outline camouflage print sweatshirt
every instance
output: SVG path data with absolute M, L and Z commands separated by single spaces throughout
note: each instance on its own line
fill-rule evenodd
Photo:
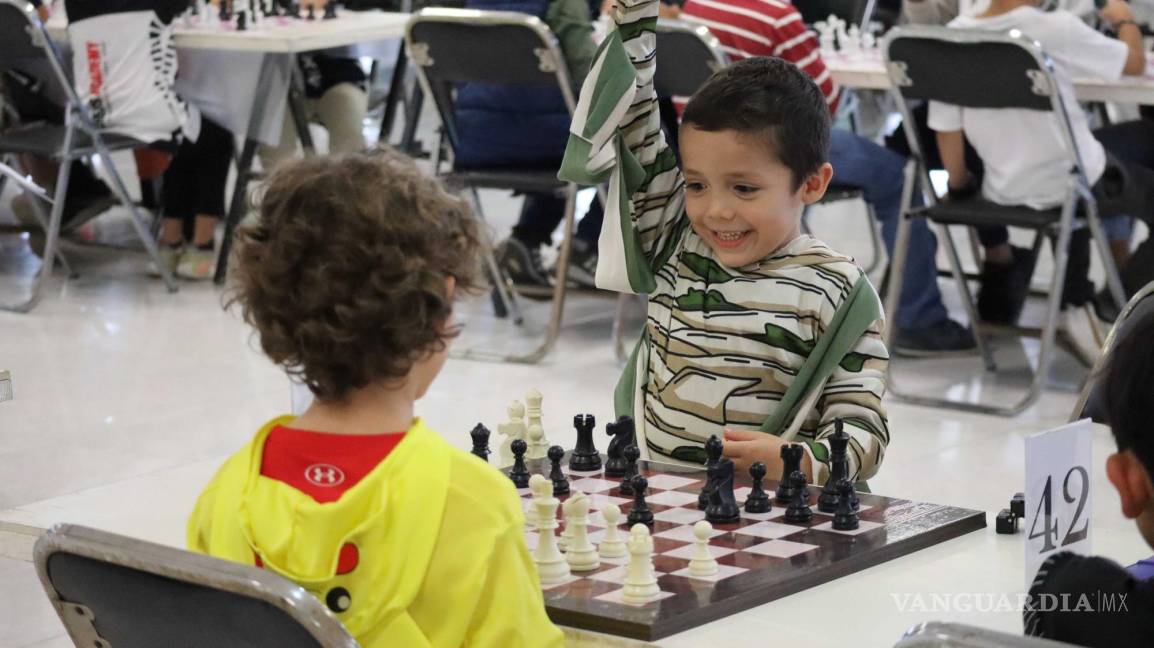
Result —
M 650 295 L 644 337 L 622 380 L 633 385 L 632 409 L 643 454 L 656 460 L 699 463 L 705 439 L 727 427 L 756 430 L 771 414 L 863 271 L 851 260 L 810 236 L 800 236 L 762 260 L 742 268 L 726 268 L 690 226 L 685 210 L 684 180 L 663 134 L 652 81 L 656 63 L 655 34 L 658 0 L 617 0 L 616 28 L 601 45 L 580 95 L 561 176 L 579 182 L 609 180 L 607 207 L 599 244 L 598 285 L 603 288 Z M 841 419 L 850 435 L 850 476 L 857 481 L 876 474 L 890 436 L 882 403 L 888 355 L 881 338 L 881 321 L 875 321 L 834 371 L 797 434 L 824 478 L 835 419 Z

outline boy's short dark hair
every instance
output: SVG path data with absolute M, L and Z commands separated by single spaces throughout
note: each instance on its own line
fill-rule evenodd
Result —
M 1121 340 L 1114 347 L 1106 370 L 1104 383 L 1099 386 L 1104 399 L 1107 419 L 1116 441 L 1119 451 L 1130 450 L 1145 467 L 1149 475 L 1154 478 L 1154 342 L 1154 313 L 1148 313 L 1132 323 Z
M 267 183 L 260 205 L 260 223 L 240 231 L 231 301 L 240 304 L 245 320 L 257 330 L 262 348 L 270 359 L 304 382 L 319 399 L 340 400 L 354 390 L 376 382 L 404 378 L 421 355 L 442 349 L 446 340 L 457 332 L 448 324 L 453 300 L 445 281 L 453 276 L 457 293 L 475 286 L 477 226 L 466 204 L 420 171 L 412 160 L 388 149 L 363 153 L 311 158 L 280 166 Z
M 794 191 L 827 160 L 830 140 L 830 114 L 823 93 L 809 76 L 787 61 L 771 57 L 753 57 L 736 62 L 713 75 L 691 98 L 683 114 L 682 123 L 704 131 L 732 130 L 762 137 L 770 152 L 791 170 Z

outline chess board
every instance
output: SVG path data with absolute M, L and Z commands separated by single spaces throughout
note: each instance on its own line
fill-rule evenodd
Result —
M 693 524 L 705 516 L 697 507 L 697 497 L 706 479 L 705 470 L 641 461 L 638 470 L 649 482 L 647 501 L 655 516 L 653 562 L 661 593 L 649 602 L 639 605 L 624 604 L 621 595 L 628 557 L 606 561 L 594 572 L 574 572 L 566 582 L 544 588 L 544 599 L 550 619 L 561 625 L 645 640 L 655 640 L 791 594 L 867 568 L 985 527 L 985 512 L 861 493 L 860 528 L 850 533 L 832 530 L 832 516 L 817 511 L 818 486 L 809 486 L 813 520 L 803 524 L 788 524 L 783 519 L 786 506 L 775 501 L 771 512 L 751 515 L 743 510 L 737 524 L 715 525 L 709 548 L 719 563 L 719 573 L 707 578 L 690 577 L 687 569 L 694 550 Z M 597 546 L 607 525 L 599 510 L 610 502 L 618 504 L 622 512 L 619 527 L 627 534 L 626 518 L 634 499 L 619 493 L 620 479 L 597 473 L 571 472 L 566 466 L 571 491 L 588 494 L 591 504 L 589 538 Z M 737 502 L 742 505 L 749 490 L 748 475 L 741 475 L 734 486 Z M 548 460 L 527 460 L 530 472 L 549 475 Z M 537 545 L 537 530 L 526 526 L 526 540 L 531 552 Z M 531 494 L 528 488 L 519 490 L 524 508 L 528 510 Z M 765 480 L 765 487 L 772 497 L 777 482 Z

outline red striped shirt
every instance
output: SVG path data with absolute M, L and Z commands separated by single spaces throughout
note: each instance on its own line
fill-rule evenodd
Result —
M 775 56 L 793 63 L 813 78 L 825 96 L 831 113 L 836 111 L 839 98 L 839 90 L 821 58 L 817 36 L 808 30 L 799 12 L 792 4 L 778 0 L 688 0 L 683 7 L 681 19 L 706 26 L 720 42 L 723 50 L 733 61 L 756 56 Z

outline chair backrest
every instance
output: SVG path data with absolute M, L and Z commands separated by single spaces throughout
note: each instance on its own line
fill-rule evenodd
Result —
M 455 114 L 454 87 L 463 83 L 558 87 L 571 114 L 576 106 L 563 54 L 555 36 L 543 21 L 532 15 L 515 12 L 436 8 L 422 10 L 410 18 L 406 28 L 405 45 L 416 68 L 424 92 L 433 99 L 450 145 L 456 150 L 459 140 Z
M 76 646 L 103 648 L 153 648 L 157 646 L 226 646 L 240 648 L 356 648 L 356 642 L 322 604 L 301 587 L 267 571 L 80 526 L 59 525 L 43 534 L 34 547 L 35 564 L 44 588 Z
M 82 115 L 87 116 L 66 71 L 64 60 L 33 6 L 25 0 L 0 0 L 0 55 L 0 70 L 10 68 L 21 70 L 42 70 L 46 67 L 51 70 L 51 79 L 43 79 L 57 85 L 72 107 L 80 108 Z
M 706 27 L 679 20 L 659 19 L 656 30 L 657 50 L 660 54 L 660 62 L 655 71 L 653 83 L 658 98 L 689 97 L 715 73 L 730 64 L 728 58 L 722 51 L 720 42 Z
M 1101 384 L 1102 374 L 1108 363 L 1113 350 L 1121 340 L 1132 333 L 1134 324 L 1154 312 L 1154 281 L 1145 286 L 1132 297 L 1119 314 L 1104 344 L 1098 359 L 1088 375 L 1086 383 L 1072 412 L 1070 420 L 1074 421 L 1089 418 L 1098 423 L 1107 424 L 1104 397 Z
M 1022 109 L 1053 113 L 1058 119 L 1072 168 L 1076 168 L 1085 181 L 1084 169 L 1069 120 L 1067 108 L 1054 75 L 1053 63 L 1038 43 L 1027 38 L 1016 29 L 1006 33 L 927 26 L 906 26 L 891 30 L 884 40 L 882 48 L 894 96 L 907 123 L 913 123 L 908 100 L 932 100 L 972 109 Z M 924 159 L 916 129 L 906 130 L 912 152 Z
M 927 622 L 915 626 L 906 632 L 902 639 L 895 644 L 893 648 L 1075 648 L 1071 644 L 1033 637 L 1010 634 L 978 627 L 961 624 L 938 622 Z

